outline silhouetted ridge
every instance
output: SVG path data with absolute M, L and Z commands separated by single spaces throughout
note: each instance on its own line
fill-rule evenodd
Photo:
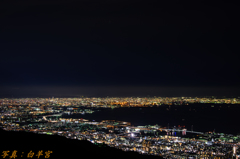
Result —
M 1 139 L 0 137 L 1 145 L 1 152 L 8 150 L 10 156 L 14 150 L 17 150 L 17 156 L 19 156 L 15 158 L 27 158 L 27 154 L 31 151 L 35 153 L 33 158 L 37 158 L 36 154 L 41 150 L 43 150 L 43 155 L 38 158 L 45 158 L 45 152 L 49 150 L 52 151 L 49 158 L 51 159 L 56 158 L 60 159 L 69 158 L 107 158 L 105 159 L 120 158 L 142 158 L 142 159 L 151 158 L 158 159 L 162 157 L 156 156 L 142 155 L 135 152 L 126 152 L 109 146 L 105 144 L 95 145 L 88 141 L 84 140 L 68 139 L 62 136 L 54 135 L 37 134 L 29 132 L 23 132 L 21 131 L 17 132 L 11 131 L 7 131 L 0 129 Z M 24 152 L 23 157 L 21 157 L 23 151 Z M 9 159 L 9 156 L 5 157 Z

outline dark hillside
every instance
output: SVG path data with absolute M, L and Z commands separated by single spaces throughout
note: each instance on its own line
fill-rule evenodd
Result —
M 58 159 L 71 158 L 103 158 L 101 157 L 108 158 L 129 158 L 127 157 L 136 158 L 143 158 L 141 159 L 152 158 L 158 159 L 162 157 L 142 155 L 135 152 L 127 152 L 114 148 L 108 146 L 104 144 L 100 146 L 93 144 L 86 140 L 82 141 L 69 139 L 61 136 L 37 134 L 28 132 L 21 132 L 5 131 L 0 128 L 0 132 L 1 136 L 0 138 L 1 146 L 1 155 L 3 155 L 3 151 L 9 151 L 9 155 L 4 158 L 9 158 L 12 154 L 15 149 L 16 151 L 17 159 L 22 158 L 28 158 L 27 155 L 30 151 L 34 152 L 34 156 L 31 158 L 38 158 L 36 155 L 41 150 L 43 150 L 43 155 L 39 157 L 40 158 L 47 158 L 45 152 L 52 151 L 49 158 L 53 159 L 54 158 Z

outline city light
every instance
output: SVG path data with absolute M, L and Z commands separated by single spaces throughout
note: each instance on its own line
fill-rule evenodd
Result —
M 190 154 L 195 153 L 196 156 L 201 156 L 202 148 L 209 155 L 227 155 L 230 151 L 236 158 L 239 154 L 239 150 L 237 148 L 240 144 L 240 137 L 228 134 L 209 132 L 206 133 L 189 130 L 184 126 L 179 125 L 176 127 L 162 126 L 158 125 L 132 126 L 130 122 L 126 121 L 104 120 L 100 122 L 81 118 L 72 118 L 68 115 L 75 115 L 84 113 L 89 114 L 94 113 L 98 110 L 89 107 L 89 103 L 95 103 L 90 105 L 92 107 L 101 108 L 105 109 L 104 104 L 109 108 L 108 104 L 115 104 L 117 108 L 121 109 L 126 103 L 123 101 L 129 101 L 129 98 L 119 98 L 114 98 L 57 98 L 52 98 L 50 104 L 48 99 L 42 98 L 15 99 L 7 100 L 0 99 L 1 111 L 1 121 L 3 130 L 25 131 L 48 135 L 57 134 L 71 139 L 86 140 L 92 143 L 105 143 L 111 146 L 123 149 L 125 151 L 136 151 L 140 153 L 155 154 L 164 156 L 168 154 L 174 155 L 184 153 Z M 168 108 L 175 103 L 185 101 L 185 104 L 188 103 L 204 102 L 209 103 L 217 101 L 221 103 L 235 103 L 239 102 L 238 100 L 224 99 L 190 98 L 179 98 L 175 97 L 171 98 L 163 98 L 158 97 L 154 98 L 136 98 L 137 101 L 130 102 L 131 107 L 151 107 L 152 101 L 159 101 L 155 104 L 166 104 Z M 184 138 L 188 132 L 188 136 L 195 136 Z M 214 152 L 210 147 L 215 147 Z M 210 104 L 210 109 L 215 109 L 215 107 L 213 108 Z M 32 124 L 27 124 L 29 122 Z

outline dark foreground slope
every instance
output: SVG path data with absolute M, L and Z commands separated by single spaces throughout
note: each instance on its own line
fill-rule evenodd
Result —
M 21 132 L 5 131 L 0 128 L 1 155 L 3 155 L 3 151 L 9 151 L 8 155 L 5 158 L 9 158 L 13 153 L 14 149 L 17 151 L 16 155 L 16 159 L 21 159 L 19 158 L 25 159 L 30 151 L 34 152 L 33 158 L 38 159 L 37 153 L 42 150 L 43 154 L 38 158 L 47 158 L 45 152 L 52 151 L 49 158 L 52 159 L 77 158 L 81 158 L 85 159 L 87 157 L 88 159 L 95 158 L 113 158 L 120 159 L 127 158 L 150 159 L 150 158 L 155 159 L 159 159 L 162 157 L 154 156 L 142 155 L 135 152 L 127 152 L 114 148 L 108 146 L 104 144 L 100 147 L 91 143 L 88 141 L 83 141 L 68 139 L 64 137 L 60 136 L 50 135 L 37 134 L 28 132 Z

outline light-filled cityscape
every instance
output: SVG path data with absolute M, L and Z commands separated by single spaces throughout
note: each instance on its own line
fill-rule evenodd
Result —
M 70 139 L 83 140 L 87 140 L 93 144 L 104 143 L 112 147 L 126 151 L 135 151 L 142 154 L 161 156 L 164 158 L 187 158 L 191 157 L 198 158 L 238 158 L 240 154 L 238 147 L 240 144 L 240 135 L 234 135 L 222 133 L 210 132 L 198 132 L 180 125 L 173 127 L 169 127 L 169 125 L 162 126 L 158 125 L 143 125 L 133 126 L 129 121 L 107 120 L 103 120 L 100 122 L 83 118 L 67 118 L 68 115 L 85 114 L 93 114 L 102 109 L 124 109 L 120 107 L 140 107 L 158 107 L 176 105 L 189 105 L 195 103 L 230 104 L 232 105 L 240 103 L 239 98 L 217 98 L 213 97 L 209 98 L 177 97 L 169 97 L 123 98 L 118 97 L 94 98 L 81 97 L 79 98 L 53 98 L 21 98 L 11 99 L 5 98 L 0 100 L 1 112 L 1 128 L 7 131 L 23 131 L 42 134 L 55 135 L 63 136 Z
M 240 157 L 240 129 L 239 125 L 240 95 L 239 35 L 238 18 L 240 5 L 234 1 L 219 1 L 141 0 L 19 0 L 15 1 L 1 0 L 0 5 L 0 146 L 1 155 L 2 159 L 101 159 L 163 159 L 235 159 Z

